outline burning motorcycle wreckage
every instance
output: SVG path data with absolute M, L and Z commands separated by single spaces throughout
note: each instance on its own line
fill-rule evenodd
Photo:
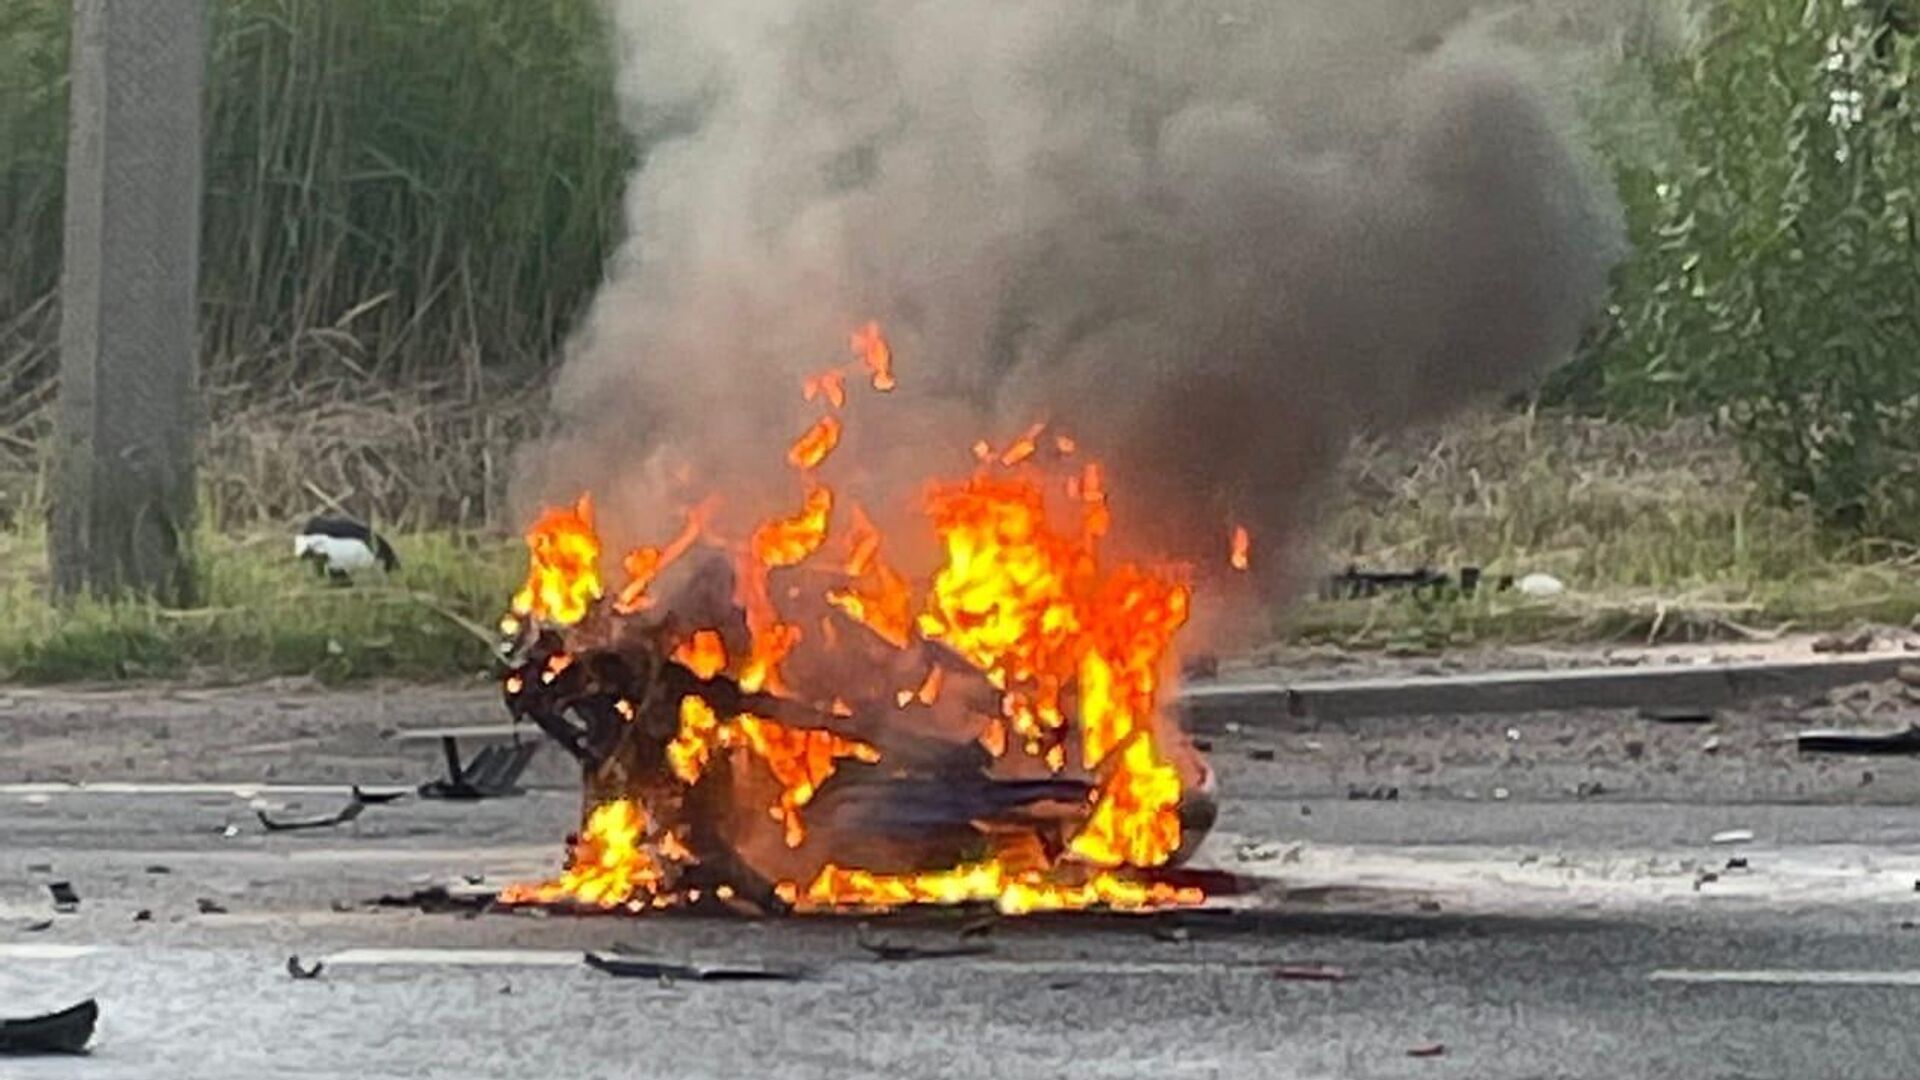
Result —
M 928 483 L 921 508 L 939 550 L 933 572 L 909 578 L 888 561 L 885 536 L 856 502 L 843 503 L 823 474 L 844 430 L 850 376 L 880 394 L 894 389 L 891 349 L 875 324 L 852 336 L 856 363 L 806 381 L 804 395 L 821 413 L 786 455 L 803 491 L 800 508 L 732 536 L 717 526 L 714 500 L 694 505 L 673 542 L 626 553 L 623 585 L 607 587 L 591 495 L 545 512 L 528 532 L 529 575 L 504 621 L 505 701 L 517 719 L 532 721 L 577 759 L 583 771 L 583 819 L 558 878 L 506 888 L 501 903 L 626 912 L 700 908 L 757 914 L 886 909 L 916 904 L 991 904 L 1008 913 L 1085 909 L 1141 910 L 1202 903 L 1205 893 L 1178 869 L 1215 819 L 1212 770 L 1162 713 L 1175 636 L 1188 619 L 1193 592 L 1187 569 L 1114 562 L 1102 549 L 1114 520 L 1100 465 L 1082 460 L 1072 439 L 1036 426 L 1004 448 L 975 444 L 970 475 Z M 1245 568 L 1247 537 L 1234 530 L 1231 564 Z

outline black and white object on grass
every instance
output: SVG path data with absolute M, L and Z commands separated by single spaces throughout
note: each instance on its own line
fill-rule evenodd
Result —
M 389 544 L 362 523 L 341 517 L 318 516 L 309 520 L 295 539 L 294 550 L 297 558 L 313 561 L 319 573 L 337 583 L 349 583 L 354 575 L 378 567 L 387 573 L 398 569 L 399 561 Z

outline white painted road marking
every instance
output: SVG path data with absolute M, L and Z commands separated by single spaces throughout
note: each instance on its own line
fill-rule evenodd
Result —
M 1743 970 L 1702 970 L 1675 969 L 1654 971 L 1647 977 L 1654 982 L 1711 985 L 1900 987 L 1920 987 L 1920 970 L 1866 971 L 1826 971 L 1775 969 Z
M 48 943 L 0 943 L 0 959 L 31 961 L 36 960 L 70 960 L 92 955 L 101 951 L 98 946 Z
M 195 783 L 135 782 L 105 781 L 84 783 L 34 782 L 0 783 L 0 795 L 33 796 L 69 795 L 134 795 L 201 796 L 224 795 L 248 800 L 263 795 L 291 795 L 350 794 L 350 785 L 336 784 Z M 373 785 L 363 789 L 370 793 L 411 792 L 406 787 Z
M 578 950 L 485 949 L 377 948 L 348 949 L 323 958 L 327 965 L 340 967 L 409 966 L 520 967 L 571 967 L 583 965 L 583 952 Z

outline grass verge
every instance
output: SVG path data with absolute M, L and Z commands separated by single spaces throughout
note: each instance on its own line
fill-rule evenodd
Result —
M 1698 424 L 1651 429 L 1565 417 L 1499 414 L 1469 420 L 1438 434 L 1355 448 L 1340 479 L 1316 557 L 1322 570 L 1353 564 L 1378 569 L 1480 565 L 1492 574 L 1554 573 L 1569 585 L 1566 595 L 1545 602 L 1502 591 L 1435 600 L 1395 595 L 1367 601 L 1305 601 L 1278 619 L 1275 632 L 1289 642 L 1408 652 L 1523 642 L 1652 642 L 1763 637 L 1790 629 L 1825 629 L 1863 622 L 1905 623 L 1920 612 L 1920 557 L 1911 546 L 1888 540 L 1839 544 L 1802 513 L 1758 505 L 1735 447 Z M 291 558 L 285 535 L 206 536 L 200 547 L 208 605 L 189 611 L 91 603 L 63 612 L 46 601 L 44 545 L 36 532 L 0 533 L 0 677 L 25 682 L 176 678 L 216 681 L 292 675 L 335 682 L 378 677 L 440 681 L 478 676 L 490 666 L 487 633 L 525 565 L 517 542 L 457 533 L 417 533 L 395 537 L 404 568 L 390 580 L 352 588 L 327 587 Z
M 517 545 L 453 534 L 424 534 L 395 538 L 403 568 L 384 582 L 347 588 L 328 586 L 293 559 L 285 537 L 206 538 L 200 546 L 207 606 L 190 610 L 166 610 L 150 604 L 84 602 L 70 610 L 57 609 L 47 599 L 44 546 L 38 536 L 14 534 L 0 541 L 0 677 L 24 683 L 143 679 L 179 679 L 213 682 L 280 676 L 309 676 L 329 683 L 380 677 L 432 681 L 477 677 L 490 668 L 486 629 L 497 617 L 524 563 Z

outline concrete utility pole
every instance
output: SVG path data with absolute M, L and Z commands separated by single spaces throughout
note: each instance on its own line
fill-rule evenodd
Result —
M 189 549 L 195 500 L 193 461 L 199 422 L 196 303 L 202 169 L 202 105 L 206 48 L 205 8 L 202 0 L 74 0 L 71 62 L 71 138 L 68 161 L 59 402 L 50 557 L 57 596 L 143 594 L 174 604 L 190 603 L 195 591 Z

